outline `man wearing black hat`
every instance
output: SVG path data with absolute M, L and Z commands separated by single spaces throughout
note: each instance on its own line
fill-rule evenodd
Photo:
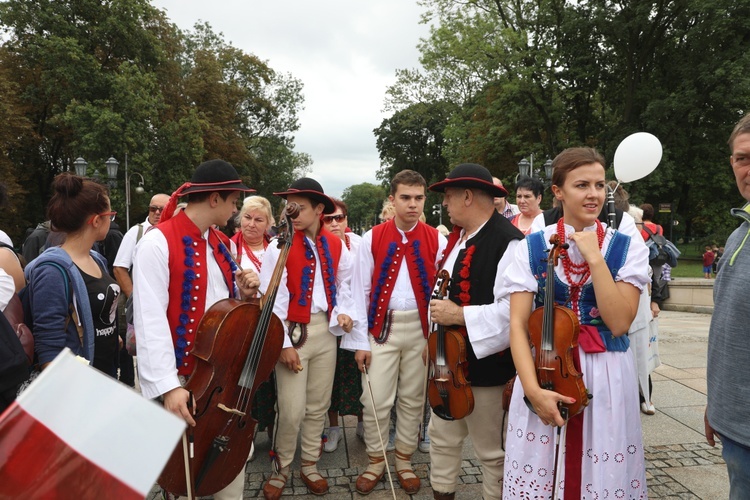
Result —
M 442 420 L 435 411 L 429 426 L 431 466 L 431 482 L 435 499 L 453 499 L 460 469 L 463 441 L 467 435 L 471 436 L 475 452 L 483 467 L 483 498 L 498 499 L 502 496 L 503 462 L 503 429 L 502 395 L 504 384 L 516 373 L 509 349 L 509 302 L 494 295 L 499 289 L 496 282 L 502 278 L 501 258 L 523 239 L 523 234 L 495 209 L 493 197 L 504 197 L 508 194 L 503 187 L 495 185 L 488 169 L 476 164 L 461 164 L 454 168 L 445 180 L 431 186 L 430 190 L 444 193 L 443 203 L 454 226 L 443 260 L 438 268 L 447 270 L 452 278 L 447 300 L 431 300 L 430 305 L 431 320 L 435 323 L 457 329 L 465 337 L 468 363 L 467 377 L 470 382 L 474 400 L 474 410 L 461 420 Z
M 162 397 L 165 408 L 183 418 L 191 426 L 196 425 L 188 406 L 189 393 L 181 386 L 194 369 L 194 361 L 191 352 L 195 342 L 198 324 L 205 311 L 218 300 L 231 297 L 253 298 L 257 293 L 260 278 L 251 270 L 238 271 L 230 254 L 234 243 L 212 226 L 222 226 L 236 211 L 236 203 L 242 192 L 254 192 L 243 184 L 233 166 L 221 160 L 211 160 L 198 166 L 190 182 L 183 185 L 172 195 L 157 226 L 143 236 L 136 248 L 133 265 L 134 320 L 138 350 L 138 369 L 142 394 L 148 398 Z M 241 499 L 244 486 L 244 469 L 228 487 L 213 496 L 217 499 Z M 187 207 L 172 218 L 178 197 L 188 196 Z
M 277 389 L 277 413 L 272 446 L 273 474 L 263 487 L 265 499 L 278 499 L 282 494 L 290 473 L 289 467 L 294 457 L 298 436 L 301 430 L 301 478 L 312 494 L 323 495 L 328 491 L 328 483 L 317 470 L 317 463 L 323 447 L 322 436 L 335 373 L 337 344 L 335 336 L 347 334 L 357 327 L 349 315 L 355 310 L 349 286 L 352 270 L 350 254 L 340 239 L 322 226 L 321 216 L 335 212 L 335 204 L 324 192 L 319 183 L 312 178 L 303 178 L 294 182 L 286 192 L 273 193 L 299 205 L 299 215 L 293 220 L 294 234 L 279 288 L 289 293 L 278 293 L 274 305 L 274 312 L 285 325 L 284 346 L 275 370 Z M 261 291 L 265 292 L 271 280 L 280 252 L 276 245 L 269 245 L 261 267 Z

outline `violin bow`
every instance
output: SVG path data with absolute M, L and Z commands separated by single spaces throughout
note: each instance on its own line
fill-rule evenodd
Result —
M 567 408 L 563 407 L 560 410 L 565 422 L 562 427 L 557 427 L 556 434 L 556 449 L 555 462 L 553 476 L 554 480 L 553 489 L 553 500 L 558 500 L 560 492 L 559 489 L 559 470 L 564 460 L 564 452 L 566 444 L 566 440 L 568 419 L 568 413 Z
M 394 488 L 387 458 L 387 454 L 385 445 L 383 441 L 378 419 L 375 418 L 376 427 L 378 436 L 381 446 L 385 463 L 385 468 L 389 481 L 394 500 L 396 500 L 395 488 Z M 364 373 L 367 387 L 374 413 L 377 417 L 377 412 L 375 406 L 374 398 L 370 382 L 367 366 L 363 364 Z

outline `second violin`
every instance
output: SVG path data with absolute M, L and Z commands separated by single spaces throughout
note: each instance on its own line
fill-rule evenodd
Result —
M 437 416 L 445 420 L 454 420 L 463 418 L 471 413 L 474 407 L 474 401 L 471 385 L 465 375 L 467 368 L 466 341 L 461 333 L 453 329 L 438 325 L 437 331 L 431 334 L 428 340 L 428 345 L 430 360 L 430 377 L 428 387 L 428 394 L 430 405 Z M 438 276 L 437 292 L 432 297 L 440 300 L 446 297 L 450 281 L 450 274 L 445 270 L 441 270 Z

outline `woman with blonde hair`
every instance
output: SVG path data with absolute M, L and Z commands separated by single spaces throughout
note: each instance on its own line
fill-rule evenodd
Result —
M 270 240 L 269 230 L 275 223 L 270 202 L 264 197 L 255 195 L 246 197 L 238 214 L 235 218 L 236 227 L 240 230 L 231 237 L 237 248 L 237 261 L 243 269 L 251 269 L 260 274 L 263 259 Z M 274 375 L 272 374 L 270 379 L 259 386 L 254 398 L 252 413 L 257 422 L 256 431 L 266 429 L 271 437 L 275 418 L 274 406 L 276 398 Z M 254 447 L 252 448 L 250 460 L 254 459 Z
M 270 202 L 262 196 L 248 196 L 244 201 L 239 213 L 235 218 L 236 226 L 240 229 L 231 239 L 236 243 L 238 255 L 237 260 L 242 268 L 252 268 L 255 272 L 260 273 L 261 263 L 270 239 L 269 230 L 275 223 Z

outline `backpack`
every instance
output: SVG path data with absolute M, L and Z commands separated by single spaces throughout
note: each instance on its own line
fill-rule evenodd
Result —
M 645 242 L 649 248 L 649 265 L 660 267 L 667 263 L 672 267 L 676 267 L 678 258 L 681 252 L 676 247 L 673 243 L 668 240 L 661 234 L 655 234 L 643 223 L 643 229 L 648 233 L 649 237 Z
M 6 317 L 15 331 L 23 347 L 30 364 L 34 365 L 33 315 L 31 310 L 29 285 L 27 283 L 10 302 L 5 311 Z M 82 343 L 83 330 L 77 319 L 77 315 L 71 299 L 70 286 L 70 282 L 68 274 L 64 267 L 57 263 L 52 261 L 43 261 L 35 267 L 40 267 L 46 265 L 51 265 L 55 267 L 62 273 L 63 281 L 65 285 L 65 296 L 69 306 L 69 314 L 66 320 L 65 329 L 67 329 L 68 324 L 71 319 L 75 321 L 79 336 L 79 339 Z

